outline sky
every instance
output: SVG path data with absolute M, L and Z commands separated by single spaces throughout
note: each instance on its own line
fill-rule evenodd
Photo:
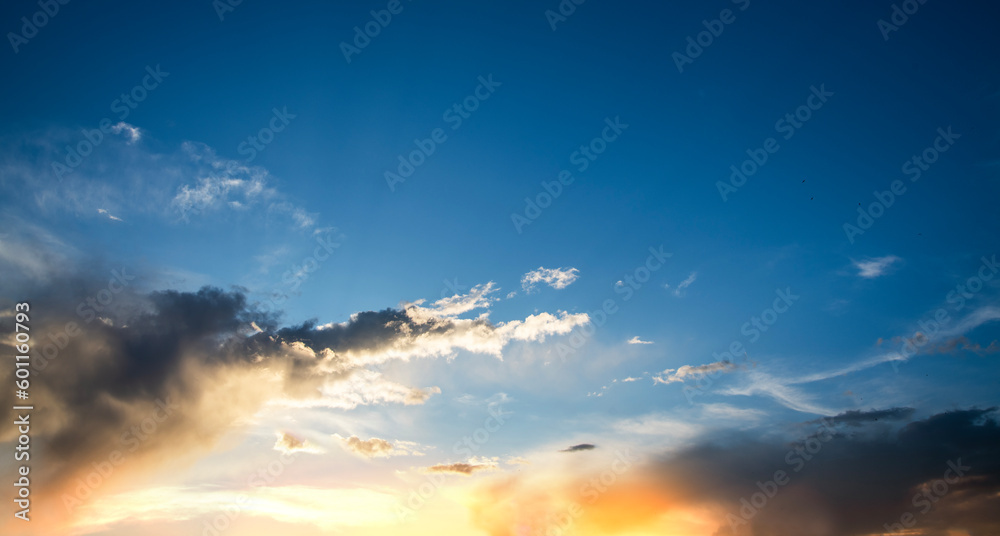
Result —
M 5 83 L 0 91 L 0 401 L 9 417 L 0 429 L 3 535 L 426 535 L 975 536 L 1000 532 L 999 322 L 1000 83 L 996 5 L 985 2 L 810 2 L 743 0 L 608 3 L 597 0 L 480 3 L 398 0 L 338 3 L 245 1 L 143 2 L 12 0 L 0 7 Z

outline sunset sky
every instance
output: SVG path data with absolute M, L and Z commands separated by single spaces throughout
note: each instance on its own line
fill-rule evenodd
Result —
M 454 1 L 276 2 L 225 0 L 186 2 L 11 0 L 0 6 L 0 24 L 7 38 L 0 116 L 0 398 L 6 416 L 0 430 L 1 534 L 29 536 L 223 535 L 690 536 L 979 536 L 1000 533 L 1000 219 L 1000 38 L 997 5 L 985 2 L 722 0 L 715 2 Z M 30 304 L 30 385 L 19 399 L 15 364 L 19 303 Z M 30 521 L 19 518 L 17 481 L 29 466 Z M 17 445 L 30 437 L 30 460 L 15 459 Z M 32 405 L 27 435 L 14 422 Z

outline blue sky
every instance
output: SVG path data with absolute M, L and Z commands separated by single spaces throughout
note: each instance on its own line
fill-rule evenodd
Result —
M 245 295 L 248 307 L 281 313 L 276 326 L 353 322 L 352 315 L 413 304 L 451 321 L 484 314 L 497 326 L 552 314 L 535 337 L 505 339 L 499 356 L 453 339 L 447 351 L 378 357 L 366 369 L 408 386 L 436 387 L 421 404 L 365 403 L 355 409 L 307 404 L 296 432 L 330 448 L 332 434 L 392 437 L 436 448 L 428 463 L 456 463 L 451 440 L 483 419 L 490 400 L 522 416 L 482 456 L 527 456 L 561 443 L 634 444 L 650 452 L 728 430 L 772 430 L 843 412 L 914 408 L 916 418 L 996 404 L 999 277 L 995 279 L 999 96 L 994 5 L 927 1 L 901 24 L 892 2 L 817 3 L 752 0 L 678 3 L 380 2 L 215 3 L 207 1 L 168 4 L 69 1 L 26 41 L 14 36 L 40 8 L 37 2 L 7 2 L 0 15 L 7 37 L 0 160 L 1 256 L 12 276 L 2 295 L 5 304 L 33 291 L 45 296 L 65 280 L 83 297 L 97 294 L 112 267 L 137 274 L 136 296 L 164 290 L 194 292 L 206 285 Z M 263 410 L 248 427 L 219 433 L 244 454 L 284 418 Z M 608 299 L 616 311 L 566 356 L 569 344 Z M 386 180 L 412 152 L 434 145 L 403 183 Z M 97 147 L 68 172 L 57 169 L 88 137 Z M 347 59 L 342 52 L 368 24 L 379 32 Z M 455 316 L 439 301 L 457 294 L 475 305 Z M 731 166 L 757 169 L 738 185 L 731 183 Z M 903 345 L 920 332 L 929 339 L 914 356 Z M 646 263 L 651 250 L 670 253 L 665 262 Z M 739 351 L 728 363 L 721 354 L 735 342 Z M 658 435 L 668 424 L 678 429 L 671 439 Z M 124 93 L 138 101 L 125 114 Z

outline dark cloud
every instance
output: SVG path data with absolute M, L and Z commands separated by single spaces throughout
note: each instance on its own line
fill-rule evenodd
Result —
M 1000 527 L 1000 428 L 996 420 L 996 408 L 951 411 L 910 423 L 891 433 L 873 423 L 878 412 L 850 413 L 839 416 L 839 422 L 853 427 L 871 426 L 870 433 L 841 434 L 819 428 L 831 424 L 814 423 L 818 430 L 793 443 L 778 443 L 746 437 L 733 437 L 697 445 L 662 459 L 641 470 L 651 482 L 680 502 L 720 506 L 724 519 L 726 511 L 745 523 L 722 522 L 718 536 L 731 535 L 817 536 L 826 535 L 857 536 L 885 532 L 905 514 L 912 513 L 923 536 L 947 536 L 949 529 L 966 529 L 971 534 L 995 534 Z M 783 471 L 788 479 L 764 505 L 747 517 L 740 516 L 740 509 L 775 478 L 776 471 Z M 952 464 L 969 467 L 965 475 L 948 484 L 946 493 L 939 495 Z M 909 412 L 909 408 L 895 408 L 882 414 L 896 419 Z M 932 494 L 926 497 L 919 495 L 923 490 Z
M 565 449 L 560 450 L 559 452 L 574 452 L 592 450 L 596 448 L 596 445 L 590 444 L 580 444 L 571 446 Z
M 964 336 L 960 336 L 948 340 L 939 345 L 929 349 L 927 353 L 940 353 L 955 354 L 961 351 L 966 351 L 974 353 L 981 356 L 1000 353 L 1000 341 L 995 340 L 985 347 L 978 343 L 974 343 Z
M 891 409 L 866 411 L 860 410 L 851 410 L 835 416 L 825 419 L 834 424 L 844 424 L 850 426 L 861 426 L 866 423 L 878 421 L 898 421 L 910 419 L 916 410 L 913 408 L 889 408 Z M 822 422 L 819 420 L 810 422 L 815 423 Z
M 481 463 L 477 464 L 471 463 L 455 463 L 451 464 L 441 464 L 428 467 L 423 471 L 430 473 L 445 473 L 465 475 L 467 476 L 479 471 L 492 470 L 496 468 L 496 464 L 490 463 Z

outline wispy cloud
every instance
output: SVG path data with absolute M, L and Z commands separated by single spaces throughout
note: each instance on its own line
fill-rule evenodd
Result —
M 636 344 L 643 345 L 653 344 L 653 342 L 651 341 L 647 341 L 641 340 L 639 336 L 635 336 L 633 337 L 627 341 L 627 344 L 636 345 Z
M 853 261 L 854 266 L 858 269 L 858 275 L 863 278 L 870 279 L 876 278 L 886 273 L 891 266 L 902 259 L 893 255 L 888 256 L 873 258 L 860 261 Z
M 423 469 L 424 473 L 437 473 L 456 474 L 465 476 L 469 476 L 477 472 L 495 470 L 498 466 L 498 459 L 494 458 L 477 458 L 473 457 L 467 462 L 434 465 Z
M 689 288 L 697 279 L 697 272 L 691 272 L 687 278 L 677 285 L 672 292 L 674 296 L 679 297 L 683 296 L 685 289 Z M 669 289 L 670 285 L 666 283 L 665 288 Z
M 123 222 L 124 222 L 124 220 L 112 214 L 105 209 L 101 208 L 96 210 L 98 211 L 97 212 L 105 216 L 109 219 L 114 221 Z
M 676 369 L 667 369 L 658 374 L 654 375 L 654 384 L 659 383 L 668 384 L 678 382 L 682 382 L 690 378 L 696 378 L 702 375 L 717 372 L 729 372 L 737 369 L 739 366 L 729 361 L 721 361 L 697 366 L 684 365 Z
M 354 454 L 367 458 L 374 458 L 400 456 L 422 456 L 423 454 L 416 443 L 404 441 L 391 442 L 380 438 L 374 437 L 366 440 L 362 440 L 358 437 L 353 435 L 347 438 L 336 435 L 334 437 L 339 441 L 344 449 Z
M 574 282 L 579 277 L 579 270 L 576 268 L 561 268 L 547 269 L 542 266 L 537 269 L 529 272 L 524 275 L 521 280 L 522 288 L 527 292 L 531 292 L 537 284 L 542 283 L 556 289 L 561 289 L 565 288 Z

